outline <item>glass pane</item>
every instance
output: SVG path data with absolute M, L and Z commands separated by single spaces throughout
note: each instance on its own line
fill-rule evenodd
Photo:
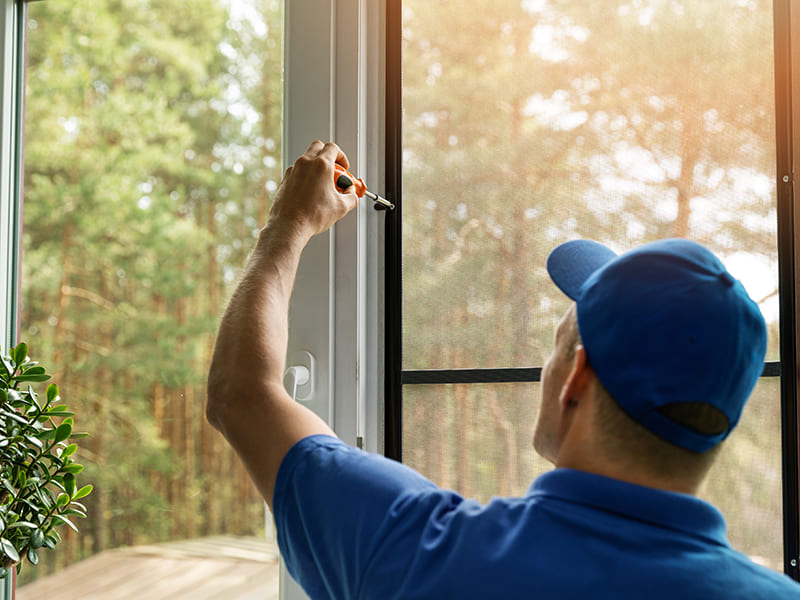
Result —
M 551 350 L 552 331 L 567 302 L 549 280 L 543 265 L 548 252 L 559 243 L 575 237 L 595 239 L 621 251 L 654 239 L 674 236 L 692 238 L 714 249 L 760 304 L 771 326 L 769 361 L 778 359 L 776 220 L 772 10 L 770 1 L 715 0 L 706 2 L 549 2 L 530 0 L 472 0 L 460 3 L 407 0 L 403 3 L 404 201 L 403 219 L 404 317 L 404 369 L 541 366 Z
M 485 503 L 493 496 L 523 496 L 536 476 L 553 468 L 550 464 L 535 453 L 531 443 L 539 405 L 540 385 L 531 384 L 484 384 L 431 386 L 411 385 L 404 386 L 403 433 L 403 461 L 439 485 Z M 747 405 L 739 425 L 726 442 L 700 493 L 701 497 L 711 502 L 723 512 L 727 522 L 729 539 L 734 548 L 746 553 L 755 561 L 779 571 L 783 570 L 782 503 L 779 379 L 766 377 L 760 381 Z
M 66 404 L 75 411 L 77 428 L 90 432 L 76 456 L 86 467 L 78 483 L 94 483 L 94 491 L 86 500 L 88 519 L 77 519 L 80 535 L 62 527 L 63 543 L 43 554 L 38 568 L 25 567 L 17 598 L 63 597 L 83 598 L 103 580 L 101 598 L 129 597 L 131 584 L 149 598 L 181 598 L 193 588 L 213 589 L 228 572 L 246 572 L 250 561 L 275 591 L 277 570 L 271 525 L 265 535 L 264 504 L 230 449 L 204 419 L 205 379 L 222 304 L 267 212 L 268 199 L 281 177 L 282 1 L 227 2 L 218 0 L 137 2 L 50 0 L 29 3 L 22 314 L 21 336 L 36 359 L 49 368 Z M 196 579 L 160 595 L 162 582 L 140 559 L 145 556 L 180 558 L 170 576 L 195 568 Z M 56 594 L 46 593 L 47 576 L 70 566 L 75 581 Z M 221 590 L 218 597 L 237 598 L 236 593 Z M 195 537 L 214 540 L 208 543 L 187 542 Z

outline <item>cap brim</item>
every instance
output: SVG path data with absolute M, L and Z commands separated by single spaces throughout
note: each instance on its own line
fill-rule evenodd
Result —
M 552 280 L 567 296 L 574 300 L 578 299 L 580 289 L 583 284 L 593 273 L 613 259 L 617 257 L 616 253 L 600 243 L 589 240 L 573 240 L 560 245 L 553 250 L 548 257 L 546 266 Z

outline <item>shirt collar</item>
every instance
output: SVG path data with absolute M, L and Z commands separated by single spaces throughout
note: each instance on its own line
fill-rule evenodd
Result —
M 530 487 L 527 497 L 545 496 L 558 498 L 572 503 L 579 504 L 679 531 L 688 535 L 705 538 L 717 544 L 728 546 L 725 520 L 720 511 L 710 504 L 692 495 L 641 486 L 574 469 L 559 468 L 539 476 Z

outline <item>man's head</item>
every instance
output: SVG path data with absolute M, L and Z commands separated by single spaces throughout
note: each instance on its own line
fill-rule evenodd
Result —
M 737 424 L 744 406 L 762 370 L 766 346 L 766 326 L 758 307 L 713 254 L 695 242 L 675 238 L 651 243 L 619 256 L 598 243 L 582 240 L 568 242 L 554 249 L 546 263 L 553 282 L 575 302 L 559 327 L 570 332 L 569 320 L 574 318 L 578 339 L 573 341 L 601 385 L 599 390 L 611 396 L 630 419 L 665 442 L 693 453 L 703 453 L 719 444 Z M 558 344 L 543 374 L 543 404 L 548 387 L 564 384 L 554 381 L 560 373 L 554 366 L 570 359 Z

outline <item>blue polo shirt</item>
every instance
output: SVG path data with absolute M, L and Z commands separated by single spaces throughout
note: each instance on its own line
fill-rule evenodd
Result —
M 485 506 L 438 487 L 414 471 L 393 461 L 352 448 L 330 436 L 312 436 L 297 443 L 283 460 L 277 478 L 273 501 L 279 546 L 290 573 L 313 599 L 534 599 L 716 599 L 779 600 L 800 599 L 800 586 L 784 575 L 759 566 L 729 546 L 723 515 L 710 504 L 688 495 L 647 488 L 580 471 L 560 468 L 538 477 L 523 498 L 495 498 Z

